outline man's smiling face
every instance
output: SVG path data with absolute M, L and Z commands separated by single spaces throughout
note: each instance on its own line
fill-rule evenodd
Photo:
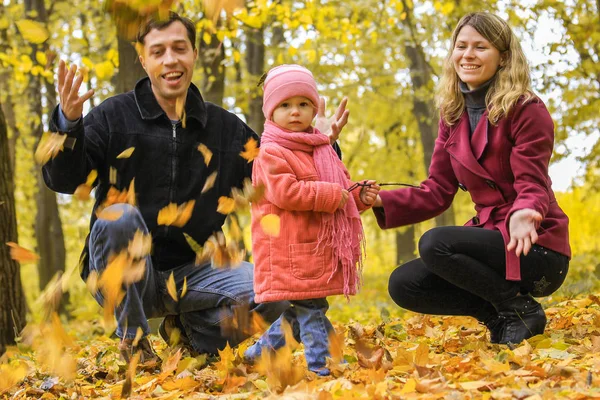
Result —
M 178 20 L 163 29 L 153 29 L 144 37 L 143 53 L 140 57 L 140 61 L 150 79 L 153 92 L 159 103 L 163 101 L 171 102 L 186 94 L 192 80 L 193 68 L 197 55 L 197 50 L 193 48 L 184 25 Z

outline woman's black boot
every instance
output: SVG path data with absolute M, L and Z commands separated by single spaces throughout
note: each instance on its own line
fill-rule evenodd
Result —
M 541 305 L 537 302 L 529 295 L 520 295 L 495 305 L 499 318 L 504 320 L 500 324 L 500 335 L 498 343 L 503 344 L 509 344 L 507 343 L 517 344 L 522 341 L 538 334 L 543 334 L 546 323 L 546 316 Z
M 490 333 L 490 342 L 496 344 L 500 343 L 501 338 L 505 319 L 497 314 L 491 316 L 485 320 L 479 322 L 485 325 Z

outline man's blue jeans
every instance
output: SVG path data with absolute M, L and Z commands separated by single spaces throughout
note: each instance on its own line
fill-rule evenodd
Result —
M 213 268 L 211 263 L 197 266 L 193 262 L 179 266 L 168 271 L 158 271 L 153 268 L 151 256 L 147 256 L 145 274 L 141 280 L 127 287 L 125 296 L 115 311 L 117 322 L 116 335 L 122 338 L 134 338 L 139 326 L 146 336 L 150 332 L 147 319 L 169 315 L 177 315 L 194 350 L 200 353 L 216 354 L 218 349 L 223 349 L 227 342 L 233 347 L 245 339 L 249 333 L 243 331 L 223 332 L 220 325 L 225 320 L 234 316 L 235 312 L 259 313 L 263 319 L 270 322 L 275 321 L 290 304 L 286 302 L 268 303 L 258 305 L 254 302 L 253 279 L 253 265 L 244 261 L 240 267 L 226 268 Z M 147 234 L 148 230 L 138 209 L 128 204 L 115 204 L 106 209 L 110 211 L 123 212 L 122 216 L 114 221 L 99 219 L 94 223 L 90 236 L 89 248 L 90 252 L 90 271 L 96 270 L 100 276 L 106 268 L 111 255 L 116 254 L 125 249 L 137 230 Z M 187 294 L 176 303 L 167 292 L 166 282 L 172 272 L 179 295 L 183 286 L 184 278 L 187 278 Z M 94 296 L 101 306 L 104 300 L 99 290 Z
M 305 356 L 308 368 L 320 375 L 329 375 L 330 371 L 326 367 L 326 358 L 330 357 L 329 346 L 329 334 L 335 330 L 325 314 L 329 307 L 326 297 L 317 299 L 299 300 L 291 301 L 292 306 L 286 310 L 282 314 L 259 339 L 254 345 L 247 349 L 243 357 L 254 362 L 259 358 L 263 350 L 273 351 L 285 346 L 285 338 L 281 323 L 285 320 L 290 324 L 295 340 L 304 344 L 305 350 Z

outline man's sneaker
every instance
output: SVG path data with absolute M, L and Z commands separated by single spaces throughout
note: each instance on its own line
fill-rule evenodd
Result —
M 153 349 L 152 346 L 147 337 L 145 337 L 140 339 L 136 346 L 133 345 L 134 339 L 130 338 L 122 339 L 118 346 L 121 355 L 126 362 L 129 363 L 134 355 L 139 351 L 141 352 L 139 363 L 143 364 L 147 363 L 158 362 L 161 360 L 160 359 Z
M 182 326 L 180 326 L 179 320 L 177 315 L 167 315 L 160 324 L 158 330 L 159 334 L 164 341 L 169 345 L 181 345 L 185 347 L 191 348 L 189 340 Z

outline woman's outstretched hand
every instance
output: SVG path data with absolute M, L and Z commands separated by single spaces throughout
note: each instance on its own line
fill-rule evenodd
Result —
M 521 209 L 512 214 L 509 221 L 509 229 L 510 241 L 507 246 L 507 250 L 511 251 L 515 250 L 516 255 L 519 256 L 522 254 L 527 255 L 531 248 L 538 240 L 537 227 L 543 218 L 540 213 L 532 209 Z

